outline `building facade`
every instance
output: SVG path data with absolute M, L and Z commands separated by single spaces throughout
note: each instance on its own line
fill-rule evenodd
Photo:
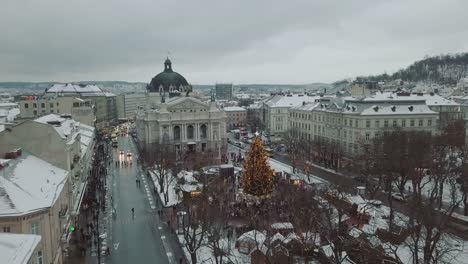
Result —
M 94 106 L 91 100 L 86 100 L 76 97 L 63 97 L 51 96 L 35 97 L 29 96 L 19 102 L 20 109 L 20 113 L 19 117 L 23 119 L 31 119 L 50 114 L 71 114 L 75 120 L 90 126 L 94 126 L 96 119 L 94 112 Z
M 86 186 L 89 167 L 91 162 L 95 141 L 95 131 L 94 127 L 88 126 L 75 121 L 69 116 L 66 117 L 52 114 L 33 120 L 29 120 L 10 128 L 10 129 L 0 132 L 0 156 L 2 156 L 12 149 L 19 147 L 57 167 L 69 172 L 70 176 L 70 181 L 74 187 L 71 191 L 72 206 L 70 206 L 71 216 L 77 218 Z
M 41 236 L 38 235 L 22 234 L 2 233 L 2 230 L 0 230 L 0 250 L 3 263 L 28 264 L 38 264 L 43 263 L 39 252 L 41 248 L 38 248 L 39 243 L 41 240 Z
M 229 101 L 232 100 L 233 94 L 233 84 L 231 83 L 218 83 L 216 84 L 215 85 L 215 89 L 216 99 L 219 100 L 225 100 Z
M 134 119 L 136 115 L 139 108 L 143 108 L 145 107 L 147 102 L 147 98 L 146 94 L 142 93 L 130 93 L 128 94 L 122 94 L 117 96 L 117 106 L 118 118 L 121 119 Z
M 226 124 L 227 130 L 231 130 L 232 129 L 246 126 L 247 118 L 247 110 L 244 108 L 236 106 L 231 106 L 233 107 L 224 107 L 223 109 L 226 113 L 227 118 L 227 122 Z
M 68 228 L 70 225 L 69 212 L 71 205 L 69 194 L 70 190 L 70 183 L 68 179 L 69 172 L 59 168 L 37 157 L 23 151 L 14 150 L 14 155 L 6 155 L 2 163 L 0 176 L 2 180 L 0 184 L 1 191 L 0 196 L 0 206 L 2 210 L 0 214 L 0 232 L 38 235 L 42 238 L 35 248 L 33 263 L 51 263 L 58 264 L 63 263 L 63 253 L 67 248 L 70 235 Z
M 142 147 L 151 144 L 170 144 L 175 152 L 179 154 L 198 152 L 216 151 L 219 152 L 227 147 L 226 124 L 226 116 L 225 112 L 217 108 L 214 101 L 207 103 L 190 96 L 191 87 L 183 76 L 177 73 L 172 71 L 172 63 L 168 58 L 164 64 L 164 71 L 153 78 L 151 82 L 147 87 L 147 104 L 143 109 L 138 112 L 136 119 L 136 129 L 138 141 Z
M 396 100 L 390 99 L 377 101 L 375 100 L 368 100 L 349 97 L 343 98 L 338 97 L 336 98 L 323 98 L 319 101 L 290 109 L 289 116 L 289 126 L 297 131 L 303 137 L 309 140 L 323 140 L 326 142 L 338 144 L 344 152 L 350 155 L 359 153 L 359 146 L 377 136 L 383 131 L 396 128 L 404 130 L 419 131 L 425 131 L 429 133 L 434 134 L 438 132 L 437 122 L 439 118 L 438 113 L 430 109 L 424 100 Z
M 300 106 L 311 102 L 315 102 L 319 100 L 321 96 L 311 96 L 303 94 L 288 94 L 286 95 L 274 95 L 262 101 L 261 116 L 264 123 L 267 131 L 270 135 L 273 140 L 280 140 L 284 133 L 288 130 L 289 126 L 288 118 L 289 118 L 289 108 Z

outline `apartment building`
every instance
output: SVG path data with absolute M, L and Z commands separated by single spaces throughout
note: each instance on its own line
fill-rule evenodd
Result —
M 17 149 L 7 153 L 1 161 L 0 170 L 0 218 L 0 232 L 6 233 L 29 234 L 42 237 L 38 242 L 36 237 L 30 243 L 38 245 L 28 245 L 33 252 L 29 259 L 38 264 L 49 263 L 59 264 L 63 262 L 63 252 L 67 248 L 70 235 L 69 230 L 70 223 L 69 210 L 71 205 L 70 192 L 69 172 L 53 165 L 27 152 Z M 9 243 L 14 243 L 18 238 L 12 237 Z M 6 256 L 2 254 L 2 262 Z
M 336 143 L 340 145 L 343 151 L 351 155 L 358 153 L 360 144 L 379 135 L 383 130 L 397 128 L 405 130 L 426 131 L 433 134 L 438 132 L 438 124 L 439 114 L 429 108 L 424 99 L 416 100 L 398 100 L 394 98 L 388 98 L 384 100 L 369 100 L 365 98 L 341 97 L 334 98 L 322 98 L 320 101 L 289 109 L 289 126 L 295 129 L 304 137 L 310 140 L 324 140 L 327 142 Z
M 228 131 L 234 128 L 243 127 L 246 125 L 247 117 L 247 110 L 244 108 L 236 106 L 233 106 L 229 107 L 224 107 L 224 111 L 225 111 L 227 116 L 226 127 Z
M 26 96 L 23 100 L 19 101 L 20 111 L 19 117 L 23 119 L 30 119 L 49 114 L 67 114 L 72 115 L 75 120 L 90 126 L 94 126 L 96 121 L 95 110 L 92 101 L 87 99 L 82 99 L 78 97 L 66 97 L 49 94 L 45 96 Z
M 116 100 L 117 110 L 117 114 L 119 119 L 131 119 L 135 118 L 137 111 L 139 107 L 142 108 L 146 106 L 147 102 L 146 94 L 142 93 L 131 93 L 127 94 L 124 94 L 118 95 Z
M 37 235 L 23 234 L 0 233 L 0 256 L 2 256 L 2 260 L 4 263 L 27 264 L 37 264 L 42 263 L 41 255 L 37 255 L 39 250 L 38 246 L 41 240 L 41 236 Z
M 0 156 L 4 155 L 13 148 L 19 147 L 57 167 L 70 172 L 70 181 L 73 187 L 71 193 L 72 206 L 70 208 L 72 218 L 77 218 L 86 186 L 87 180 L 87 176 L 92 157 L 95 141 L 95 131 L 94 127 L 88 126 L 75 121 L 70 116 L 51 114 L 36 119 L 26 121 L 0 133 Z
M 75 84 L 56 84 L 46 90 L 45 95 L 54 95 L 62 97 L 76 97 L 80 98 L 84 100 L 90 100 L 95 108 L 94 112 L 96 116 L 96 124 L 95 124 L 98 129 L 115 124 L 116 124 L 117 120 L 117 113 L 116 96 L 115 94 L 103 91 L 102 89 L 95 85 Z
M 267 132 L 268 132 L 273 140 L 280 140 L 283 134 L 288 130 L 289 126 L 289 112 L 290 108 L 301 106 L 310 103 L 316 102 L 320 100 L 320 96 L 312 96 L 305 94 L 277 94 L 279 95 L 274 95 L 262 101 L 261 114 L 262 120 L 265 124 Z

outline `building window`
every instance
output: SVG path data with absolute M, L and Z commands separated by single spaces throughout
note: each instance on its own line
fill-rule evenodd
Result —
M 430 118 L 428 121 L 427 119 L 427 124 L 428 126 L 432 126 L 432 121 Z
M 174 140 L 179 140 L 177 141 L 181 140 L 181 136 L 180 131 L 181 133 L 180 128 L 180 126 L 175 126 L 174 129 Z
M 5 226 L 4 228 L 3 226 L 3 232 L 6 233 L 10 233 L 11 231 L 10 227 L 9 226 Z
M 37 114 L 37 110 L 34 110 L 33 113 L 34 116 L 38 115 Z
M 57 108 L 59 106 L 59 102 L 57 102 L 56 104 Z
M 393 127 L 397 127 L 397 120 L 393 120 Z
M 381 121 L 377 120 L 375 122 L 375 127 L 379 128 L 380 126 L 380 122 Z
M 419 120 L 419 125 L 420 127 L 423 126 L 423 120 Z
M 194 137 L 194 127 L 191 125 L 190 124 L 187 128 L 187 138 L 189 139 L 193 139 Z
M 52 103 L 49 104 L 51 109 L 52 108 L 54 107 L 54 104 Z
M 33 103 L 33 107 L 36 108 L 37 108 L 37 104 L 35 103 Z
M 348 131 L 344 130 L 343 134 L 345 141 L 347 138 L 347 132 Z
M 358 120 L 355 120 L 355 127 L 358 127 Z
M 388 120 L 385 120 L 384 123 L 384 127 L 388 127 Z
M 208 138 L 207 137 L 207 126 L 204 124 L 203 123 L 200 127 L 201 134 L 201 138 L 204 139 Z
M 35 223 L 31 223 L 31 234 L 40 235 L 39 224 L 38 222 L 33 222 Z
M 43 264 L 44 262 L 43 258 L 43 254 L 42 251 L 38 251 L 37 254 L 37 263 L 39 264 Z
M 54 110 L 52 109 L 49 111 L 52 113 L 54 113 Z
M 348 123 L 346 118 L 344 121 L 344 125 L 347 126 L 347 122 Z
M 79 103 L 78 102 L 74 102 L 73 105 L 73 107 L 79 107 Z
M 366 123 L 366 128 L 370 128 L 371 121 L 369 120 L 367 120 Z
M 370 133 L 366 133 L 365 135 L 365 139 L 368 141 L 370 138 Z
M 24 106 L 25 108 L 29 108 L 29 107 L 28 103 L 25 103 Z
M 45 108 L 45 103 L 41 103 L 41 108 Z
M 406 127 L 406 120 L 402 120 L 402 127 Z
M 414 120 L 410 120 L 410 127 L 414 127 L 415 121 Z

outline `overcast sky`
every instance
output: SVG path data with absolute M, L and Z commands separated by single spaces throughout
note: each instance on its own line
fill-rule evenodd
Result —
M 149 82 L 154 75 L 162 71 L 164 60 L 169 50 L 174 70 L 182 74 L 193 84 L 212 84 L 216 82 L 252 83 L 297 83 L 330 82 L 345 78 L 385 72 L 391 73 L 425 56 L 468 51 L 468 0 L 302 0 L 232 0 L 196 1 L 125 0 L 0 0 L 0 81 L 51 81 L 116 80 Z

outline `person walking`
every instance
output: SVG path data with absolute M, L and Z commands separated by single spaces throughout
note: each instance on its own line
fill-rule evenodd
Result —
M 134 208 L 131 209 L 132 213 L 132 218 L 134 218 Z

